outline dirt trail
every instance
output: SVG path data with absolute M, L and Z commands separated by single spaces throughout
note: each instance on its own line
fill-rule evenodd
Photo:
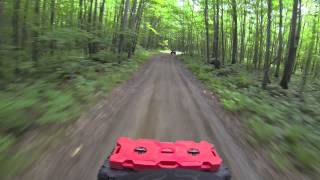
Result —
M 111 150 L 116 138 L 120 136 L 127 136 L 135 138 L 155 138 L 167 141 L 174 141 L 178 139 L 207 140 L 216 144 L 219 152 L 225 159 L 227 164 L 231 169 L 234 180 L 257 180 L 262 179 L 257 174 L 254 166 L 250 163 L 253 161 L 238 144 L 237 139 L 232 138 L 217 115 L 215 109 L 211 106 L 203 92 L 190 74 L 179 62 L 169 55 L 160 55 L 155 57 L 148 63 L 135 75 L 133 79 L 114 90 L 111 94 L 94 107 L 87 113 L 84 114 L 76 124 L 68 128 L 68 132 L 62 145 L 53 145 L 44 156 L 25 173 L 17 178 L 27 180 L 95 180 L 97 172 L 104 159 Z

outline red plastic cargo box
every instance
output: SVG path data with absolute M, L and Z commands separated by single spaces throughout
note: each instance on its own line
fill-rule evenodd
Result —
M 138 171 L 148 169 L 175 168 L 190 169 L 208 171 L 218 171 L 222 163 L 222 160 L 217 153 L 213 145 L 205 141 L 198 143 L 191 141 L 162 142 L 156 140 L 142 139 L 135 140 L 128 138 L 121 137 L 117 141 L 117 145 L 109 158 L 110 165 L 112 169 L 120 170 L 125 169 L 130 169 Z

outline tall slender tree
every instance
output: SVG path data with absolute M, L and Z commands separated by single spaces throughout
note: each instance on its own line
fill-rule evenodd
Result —
M 313 19 L 312 32 L 311 40 L 308 46 L 309 46 L 307 53 L 307 57 L 306 62 L 303 73 L 301 87 L 301 91 L 300 89 L 301 95 L 304 92 L 307 81 L 309 75 L 310 69 L 311 64 L 314 53 L 315 43 L 317 41 L 315 41 L 317 30 L 317 24 L 316 15 Z
M 4 5 L 4 0 L 0 0 L 0 18 L 3 13 Z
M 132 48 L 132 52 L 130 53 L 134 54 L 138 41 L 139 34 L 140 30 L 141 23 L 144 10 L 144 9 L 146 2 L 145 0 L 140 0 L 137 12 L 137 18 L 136 18 L 134 23 L 135 25 L 135 31 L 133 41 Z
M 13 35 L 12 40 L 13 38 L 13 44 L 17 47 L 15 48 L 20 48 L 20 21 L 19 23 L 20 19 L 20 12 L 19 14 L 21 4 L 20 0 L 14 0 L 14 4 L 13 2 L 14 7 L 12 21 L 13 31 Z
M 246 33 L 247 11 L 247 0 L 244 0 L 243 11 L 242 21 L 241 34 L 241 43 L 239 59 L 239 60 L 241 64 L 244 60 L 245 52 L 245 45 Z
M 264 45 L 263 47 L 264 40 L 263 42 L 264 38 L 264 35 L 265 33 L 263 25 L 264 27 L 264 1 L 262 0 L 260 0 L 260 24 L 259 31 L 260 29 L 259 35 L 260 39 L 259 43 L 259 47 L 258 51 L 259 49 L 258 62 L 258 69 L 260 69 L 263 55 L 264 51 L 263 52 Z
M 84 0 L 79 0 L 79 11 L 78 24 L 80 28 L 82 28 L 83 22 L 83 8 Z
M 279 40 L 277 53 L 276 60 L 276 70 L 274 75 L 277 79 L 279 76 L 280 66 L 282 61 L 283 47 L 283 0 L 279 0 L 279 25 L 278 40 Z
M 216 60 L 214 61 L 219 61 L 219 3 L 220 5 L 219 0 L 215 0 L 214 7 L 215 11 L 214 18 L 214 34 L 213 49 L 213 53 L 212 57 Z
M 267 32 L 266 45 L 266 49 L 264 65 L 264 77 L 262 83 L 262 87 L 265 88 L 267 87 L 267 85 L 269 82 L 270 81 L 269 76 L 270 58 L 270 51 L 271 37 L 271 33 L 272 9 L 272 0 L 268 0 L 268 11 Z
M 95 0 L 94 3 L 93 19 L 93 28 L 95 31 L 97 26 L 98 12 L 98 0 Z
M 37 39 L 39 35 L 40 25 L 40 0 L 35 0 L 34 11 L 34 19 L 33 17 L 34 25 L 34 29 L 32 33 L 33 40 L 32 45 L 32 59 L 34 62 L 36 66 L 38 62 L 39 51 L 38 46 L 38 39 Z
M 210 60 L 209 45 L 209 24 L 208 20 L 209 22 L 208 18 L 209 20 L 208 15 L 208 0 L 205 0 L 205 8 L 204 13 L 205 25 L 206 43 L 206 51 L 205 49 L 206 55 L 206 61 L 208 64 Z
M 21 4 L 20 0 L 15 0 L 13 4 L 14 5 L 12 21 L 13 33 L 12 37 L 14 46 L 16 51 L 20 51 L 21 45 L 21 40 L 20 18 L 20 12 L 19 14 Z M 16 75 L 19 74 L 20 71 L 18 66 L 19 62 L 19 57 L 20 56 L 16 55 L 15 60 L 15 73 Z
M 253 62 L 255 70 L 257 67 L 258 59 L 259 47 L 258 49 L 259 43 L 259 38 L 260 40 L 259 31 L 259 12 L 258 7 L 259 9 L 260 2 L 261 1 L 257 0 L 255 6 L 256 7 L 255 10 L 256 18 L 255 16 L 256 20 L 256 24 L 255 22 L 256 27 L 255 36 L 254 49 Z
M 237 4 L 236 0 L 231 0 L 232 12 L 232 21 L 233 23 L 232 28 L 233 26 L 232 35 L 232 64 L 236 64 L 237 62 L 238 45 L 238 33 L 237 26 L 238 28 L 237 15 Z
M 221 62 L 223 66 L 225 62 L 225 41 L 224 26 L 224 8 L 225 7 L 221 6 L 221 18 L 220 16 L 221 20 Z
M 29 12 L 29 7 L 30 1 L 28 0 L 25 1 L 23 16 L 21 28 L 22 30 L 22 36 L 21 41 L 22 39 L 21 45 L 24 49 L 25 48 L 27 44 L 25 43 L 27 43 L 28 35 L 28 24 L 29 18 L 28 20 Z
M 4 5 L 4 1 L 2 0 L 0 0 L 0 30 L 2 26 L 3 28 L 4 24 L 3 19 L 4 21 L 3 15 Z M 3 39 L 1 37 L 0 39 L 0 46 L 3 42 L 2 43 Z M 1 61 L 0 64 L 1 66 Z
M 134 0 L 133 3 L 130 13 L 129 18 L 129 23 L 128 28 L 130 32 L 130 36 L 129 37 L 127 46 L 128 58 L 131 58 L 133 52 L 132 51 L 133 42 L 134 34 L 136 33 L 134 28 L 135 26 L 136 17 L 137 9 L 137 0 Z
M 293 70 L 294 65 L 296 58 L 297 49 L 299 41 L 300 36 L 301 20 L 297 20 L 302 18 L 301 17 L 301 0 L 294 0 L 293 3 L 292 14 L 290 32 L 288 48 L 288 55 L 286 61 L 282 79 L 280 83 L 280 86 L 285 89 L 288 89 L 288 85 L 290 81 Z
M 99 20 L 100 30 L 102 28 L 104 15 L 106 14 L 104 14 L 105 12 L 105 4 L 106 0 L 102 0 L 101 4 L 100 5 Z
M 118 52 L 119 58 L 118 56 L 119 62 L 120 64 L 121 62 L 120 54 L 121 54 L 123 50 L 124 40 L 124 35 L 126 31 L 128 18 L 128 13 L 130 4 L 130 0 L 126 0 L 125 3 L 124 11 L 121 22 L 121 32 L 119 38 L 118 48 Z
M 56 0 L 51 0 L 50 7 L 50 30 L 52 31 L 54 30 L 54 26 L 56 13 Z M 53 54 L 53 50 L 55 45 L 54 46 L 54 41 L 51 41 L 50 44 L 51 54 Z
M 41 20 L 41 24 L 39 24 L 43 27 L 41 27 L 43 31 L 46 26 L 47 26 L 48 22 L 48 14 L 47 10 L 48 4 L 48 0 L 43 0 L 42 2 L 41 17 L 40 16 Z

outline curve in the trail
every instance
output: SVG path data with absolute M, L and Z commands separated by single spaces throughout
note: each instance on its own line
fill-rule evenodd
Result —
M 218 150 L 224 158 L 227 165 L 232 171 L 233 179 L 238 180 L 258 180 L 262 178 L 257 175 L 254 167 L 250 164 L 251 159 L 246 154 L 228 132 L 224 126 L 222 120 L 218 117 L 199 87 L 192 79 L 192 77 L 182 65 L 170 55 L 160 55 L 153 58 L 137 73 L 133 79 L 113 91 L 108 97 L 103 100 L 84 115 L 73 125 L 69 129 L 64 142 L 59 145 L 52 146 L 44 156 L 25 173 L 16 179 L 37 180 L 94 180 L 101 164 L 113 147 L 115 139 L 120 136 L 127 136 L 135 138 L 155 138 L 167 141 L 174 141 L 179 139 L 200 140 L 207 140 L 215 144 Z

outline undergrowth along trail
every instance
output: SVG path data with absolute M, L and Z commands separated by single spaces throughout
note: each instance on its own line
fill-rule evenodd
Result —
M 318 155 L 320 148 L 319 143 L 320 113 L 317 108 L 320 107 L 320 97 L 318 92 L 316 91 L 304 95 L 304 101 L 302 101 L 299 95 L 299 80 L 293 79 L 293 83 L 291 90 L 284 90 L 277 86 L 271 86 L 265 90 L 261 89 L 260 84 L 261 77 L 259 73 L 255 72 L 248 72 L 243 65 L 229 65 L 219 70 L 215 69 L 212 65 L 204 63 L 200 57 L 181 56 L 179 57 L 196 76 L 201 81 L 212 91 L 217 95 L 224 108 L 240 116 L 241 122 L 247 129 L 247 141 L 253 146 L 261 150 L 263 149 L 268 152 L 268 157 L 272 159 L 276 166 L 283 171 L 297 170 L 301 170 L 315 176 L 320 173 L 318 168 L 320 164 L 320 159 Z M 312 89 L 316 90 L 320 88 L 320 82 L 318 81 L 309 85 L 308 89 Z

